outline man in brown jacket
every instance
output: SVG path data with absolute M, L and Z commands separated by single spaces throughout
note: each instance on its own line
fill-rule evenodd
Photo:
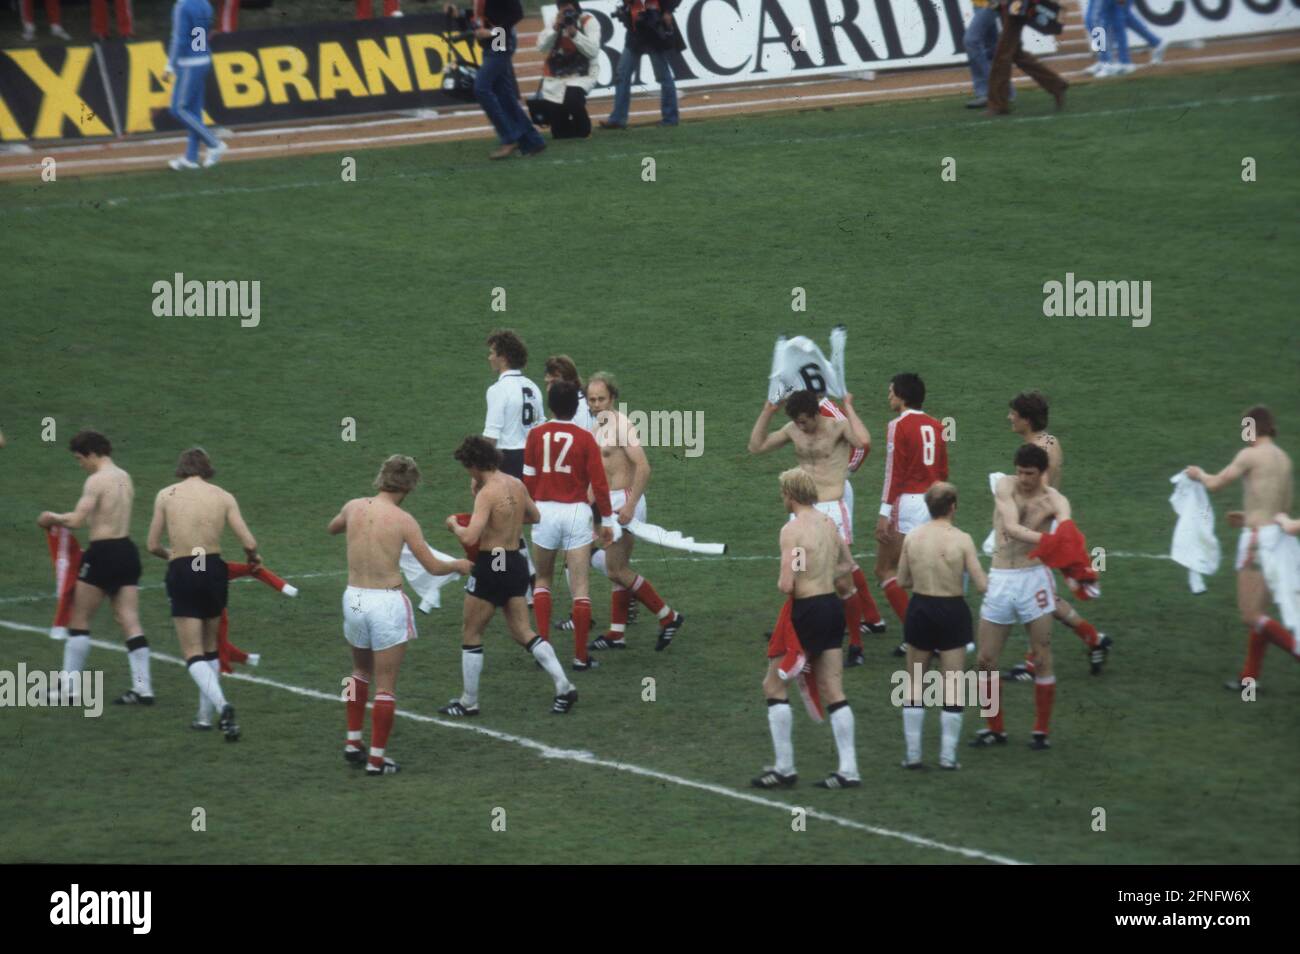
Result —
M 1029 0 L 1003 0 L 1001 7 L 1002 30 L 994 56 L 989 78 L 987 115 L 995 116 L 1009 114 L 1010 74 L 1013 63 L 1053 96 L 1058 110 L 1064 107 L 1064 97 L 1069 83 L 1021 47 L 1021 34 L 1026 24 L 1030 5 Z

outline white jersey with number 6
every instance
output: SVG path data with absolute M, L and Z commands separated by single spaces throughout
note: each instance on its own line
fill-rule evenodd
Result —
M 494 439 L 499 450 L 521 450 L 525 447 L 528 430 L 544 421 L 541 389 L 518 369 L 512 369 L 501 373 L 497 381 L 487 389 L 487 412 L 482 436 Z

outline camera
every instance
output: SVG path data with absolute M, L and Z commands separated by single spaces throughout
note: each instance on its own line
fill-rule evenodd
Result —
M 564 30 L 570 27 L 578 28 L 580 13 L 573 6 L 566 6 L 561 14 L 561 22 L 560 29 Z

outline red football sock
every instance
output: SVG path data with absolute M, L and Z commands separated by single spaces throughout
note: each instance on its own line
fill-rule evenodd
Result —
M 382 692 L 376 695 L 372 713 L 372 733 L 369 764 L 378 768 L 383 766 L 384 754 L 395 716 L 395 698 L 393 694 Z
M 286 584 L 284 580 L 263 566 L 259 566 L 252 574 L 255 578 L 278 591 L 282 591 Z
M 218 628 L 218 648 L 219 668 L 221 673 L 228 674 L 233 672 L 233 663 L 245 663 L 248 659 L 248 654 L 228 640 L 228 611 L 223 609 Z
M 611 594 L 611 611 L 609 631 L 609 637 L 616 639 L 623 639 L 625 634 L 631 597 L 630 590 L 613 582 Z
M 880 623 L 882 619 L 876 603 L 870 593 L 865 575 L 860 567 L 855 566 L 852 572 L 853 579 L 857 594 L 861 604 L 862 615 L 865 622 L 874 625 Z
M 1268 641 L 1294 655 L 1296 647 L 1294 635 L 1277 621 L 1262 615 L 1256 623 L 1255 630 L 1263 635 Z
M 906 593 L 898 583 L 896 577 L 892 577 L 882 584 L 885 595 L 894 611 L 901 621 L 905 621 L 908 603 L 908 598 Z
M 591 620 L 591 603 L 589 598 L 575 598 L 571 609 L 574 626 L 575 658 L 585 663 L 588 662 L 588 638 Z
M 549 588 L 541 587 L 534 587 L 533 594 L 533 607 L 535 619 L 536 631 L 541 638 L 549 642 L 549 631 L 552 606 L 552 600 Z
M 362 736 L 369 691 L 368 679 L 354 672 L 351 676 L 351 698 L 346 703 L 347 737 L 347 744 L 352 747 L 362 748 Z
M 1266 637 L 1252 628 L 1248 632 L 1248 644 L 1246 660 L 1239 678 L 1243 681 L 1248 678 L 1258 680 L 1268 642 Z
M 672 611 L 659 596 L 649 581 L 638 575 L 632 588 L 633 593 L 637 599 L 659 618 L 661 625 L 672 618 Z
M 1054 676 L 1035 678 L 1035 698 L 1036 716 L 1033 732 L 1048 733 L 1056 686 L 1056 681 Z
M 1080 618 L 1079 622 L 1071 627 L 1074 631 L 1085 643 L 1090 648 L 1095 648 L 1099 640 L 1099 634 L 1095 627 L 1087 621 Z
M 993 731 L 1000 733 L 1004 732 L 1004 725 L 1003 712 L 1001 704 L 1001 682 L 998 671 L 994 670 L 980 673 L 981 677 L 988 680 L 988 692 L 989 706 L 996 711 L 996 715 L 987 718 L 987 727 Z
M 861 617 L 861 605 L 856 593 L 842 599 L 844 619 L 846 628 L 849 634 L 851 645 L 861 647 L 862 643 L 859 625 Z

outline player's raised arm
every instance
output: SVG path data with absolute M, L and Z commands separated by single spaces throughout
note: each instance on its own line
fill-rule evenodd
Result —
M 1018 541 L 1035 545 L 1041 540 L 1042 534 L 1028 529 L 1018 522 L 1018 512 L 1013 498 L 1014 478 L 1005 476 L 998 484 L 995 493 L 995 509 L 1001 517 L 1003 530 L 1009 537 Z
M 1207 491 L 1215 492 L 1232 483 L 1246 474 L 1249 469 L 1249 459 L 1246 455 L 1248 450 L 1244 449 L 1237 454 L 1229 465 L 1216 474 L 1210 475 L 1196 465 L 1187 467 L 1185 471 L 1188 477 L 1201 483 L 1206 487 Z
M 347 526 L 347 514 L 348 508 L 351 502 L 344 504 L 340 511 L 330 522 L 327 529 L 331 535 L 336 535 L 345 531 Z
M 796 534 L 793 528 L 793 524 L 786 524 L 782 529 L 779 537 L 781 550 L 781 563 L 778 582 L 778 589 L 787 595 L 793 595 L 795 587 L 795 577 L 796 571 L 794 567 L 795 560 L 801 555 L 802 549 L 794 545 Z
M 432 576 L 441 576 L 453 573 L 468 576 L 473 572 L 473 565 L 467 559 L 458 559 L 443 561 L 435 556 L 424 538 L 418 522 L 413 515 L 403 512 L 403 541 L 420 564 Z
M 866 453 L 870 453 L 871 441 L 870 434 L 864 423 L 859 418 L 853 406 L 853 397 L 851 393 L 845 392 L 842 401 L 848 425 L 846 433 L 850 445 L 856 449 L 861 449 Z
M 83 487 L 83 493 L 72 511 L 65 513 L 44 512 L 38 520 L 38 524 L 44 527 L 57 525 L 76 530 L 84 525 L 94 510 L 100 494 L 99 486 L 94 475 L 87 479 Z
M 228 503 L 227 518 L 229 525 L 240 541 L 249 562 L 255 567 L 261 564 L 261 558 L 258 552 L 257 542 L 243 518 L 236 498 L 227 492 Z
M 977 590 L 982 593 L 987 592 L 988 578 L 979 560 L 977 551 L 973 540 L 969 534 L 963 533 L 963 546 L 964 569 Z
M 163 499 L 167 491 L 165 487 L 156 495 L 154 507 L 146 544 L 148 552 L 169 562 L 173 558 L 170 548 L 161 546 L 161 539 L 165 521 L 165 516 L 163 510 Z
M 783 427 L 769 434 L 768 430 L 772 416 L 781 405 L 766 402 L 752 430 L 748 445 L 748 451 L 752 454 L 762 454 L 776 449 L 791 441 L 787 427 Z

